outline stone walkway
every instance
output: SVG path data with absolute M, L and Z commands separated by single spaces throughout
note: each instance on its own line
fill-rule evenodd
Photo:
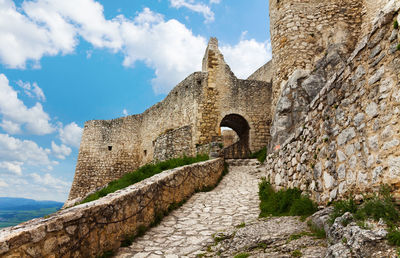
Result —
M 169 258 L 182 257 L 194 257 L 198 254 L 203 253 L 205 248 L 214 242 L 212 235 L 217 232 L 242 223 L 251 221 L 257 218 L 259 213 L 258 186 L 259 180 L 256 175 L 257 170 L 254 162 L 249 164 L 240 166 L 230 166 L 229 172 L 220 183 L 213 191 L 206 193 L 197 193 L 182 206 L 163 219 L 160 225 L 150 229 L 144 236 L 137 239 L 130 247 L 124 248 L 120 248 L 116 256 L 121 258 L 136 257 L 165 257 Z

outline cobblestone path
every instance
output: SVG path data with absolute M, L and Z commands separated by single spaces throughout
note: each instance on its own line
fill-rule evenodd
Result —
M 230 166 L 229 172 L 220 183 L 213 191 L 205 193 L 197 193 L 182 206 L 163 219 L 159 225 L 148 230 L 145 235 L 137 239 L 130 247 L 120 248 L 116 256 L 121 258 L 136 257 L 165 257 L 169 258 L 182 257 L 194 257 L 198 254 L 203 253 L 202 249 L 214 242 L 212 235 L 218 231 L 256 219 L 259 213 L 258 186 L 259 180 L 256 175 L 257 170 L 254 162 L 247 165 L 235 166 Z

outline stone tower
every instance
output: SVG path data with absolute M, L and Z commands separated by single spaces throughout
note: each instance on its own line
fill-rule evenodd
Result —
M 301 69 L 310 71 L 314 68 L 316 61 L 325 56 L 328 48 L 335 45 L 339 47 L 342 52 L 347 53 L 352 51 L 356 43 L 359 39 L 362 20 L 363 0 L 269 0 L 269 6 L 270 10 L 271 38 L 273 57 L 274 70 L 273 83 L 273 107 L 276 102 L 281 92 L 282 85 L 296 69 Z

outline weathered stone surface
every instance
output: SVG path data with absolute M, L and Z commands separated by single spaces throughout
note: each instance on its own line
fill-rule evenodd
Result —
M 271 105 L 272 83 L 253 80 L 239 80 L 231 71 L 218 47 L 218 40 L 211 37 L 203 61 L 203 68 L 201 72 L 196 72 L 186 78 L 173 89 L 164 100 L 156 104 L 141 114 L 124 117 L 106 121 L 102 120 L 89 121 L 85 123 L 78 158 L 74 180 L 68 200 L 85 197 L 88 193 L 103 187 L 111 181 L 119 178 L 145 164 L 158 160 L 164 160 L 185 155 L 190 156 L 206 152 L 214 157 L 219 155 L 218 151 L 209 145 L 215 143 L 222 143 L 221 126 L 227 126 L 235 130 L 241 139 L 239 148 L 243 148 L 246 158 L 251 151 L 257 151 L 269 144 L 270 134 L 270 124 L 272 120 Z M 223 120 L 230 115 L 236 115 L 242 117 L 243 121 L 231 119 Z M 240 151 L 234 151 L 238 158 L 243 158 Z
M 343 145 L 352 139 L 356 136 L 355 129 L 352 127 L 348 127 L 350 128 L 347 128 L 340 133 L 337 139 L 338 145 Z
M 118 247 L 125 236 L 135 234 L 140 226 L 149 226 L 155 218 L 156 214 L 167 211 L 169 206 L 187 199 L 197 190 L 215 185 L 218 181 L 224 168 L 224 159 L 216 159 L 163 172 L 129 187 L 108 195 L 98 200 L 63 210 L 45 219 L 36 219 L 17 226 L 0 230 L 0 254 L 9 257 L 19 257 L 25 250 L 32 255 L 38 257 L 95 257 L 103 252 Z M 190 220 L 184 218 L 184 225 L 188 226 L 193 225 Z M 252 198 L 252 194 L 238 190 L 241 194 Z M 240 183 L 249 182 L 248 178 L 240 178 Z M 239 207 L 233 211 L 239 214 Z M 253 206 L 257 208 L 257 198 Z M 231 205 L 231 200 L 226 200 Z
M 222 230 L 225 230 L 243 223 L 246 225 L 257 219 L 259 212 L 259 201 L 257 197 L 259 178 L 257 175 L 256 162 L 248 163 L 244 163 L 240 160 L 228 161 L 230 165 L 230 171 L 213 191 L 205 193 L 199 193 L 195 195 L 186 203 L 180 208 L 173 212 L 161 222 L 158 226 L 151 229 L 142 237 L 138 238 L 130 247 L 124 248 L 120 248 L 116 257 L 135 257 L 141 255 L 148 257 L 152 255 L 172 255 L 194 257 L 198 254 L 206 252 L 207 246 L 212 245 L 214 241 L 212 236 Z M 253 241 L 250 238 L 246 241 Z M 263 230 L 260 228 L 258 232 Z

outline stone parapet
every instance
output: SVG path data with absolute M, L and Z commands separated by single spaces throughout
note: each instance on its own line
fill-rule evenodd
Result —
M 158 214 L 166 212 L 172 204 L 181 202 L 189 198 L 196 190 L 215 185 L 221 176 L 224 169 L 224 159 L 216 159 L 166 171 L 124 189 L 108 195 L 100 199 L 86 204 L 82 204 L 56 213 L 47 218 L 34 219 L 17 226 L 0 230 L 0 257 L 95 257 L 100 255 L 105 251 L 114 250 L 120 246 L 122 240 L 137 233 L 140 227 L 148 227 Z

